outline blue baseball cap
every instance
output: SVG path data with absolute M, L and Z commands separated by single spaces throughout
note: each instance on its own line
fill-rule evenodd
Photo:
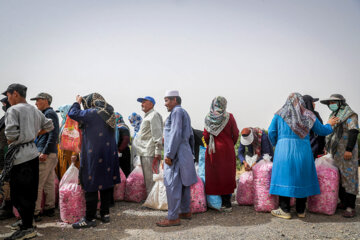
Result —
M 143 98 L 138 98 L 137 101 L 141 103 L 145 100 L 147 100 L 153 103 L 154 106 L 156 102 L 155 102 L 154 98 L 150 97 L 151 96 L 147 96 Z

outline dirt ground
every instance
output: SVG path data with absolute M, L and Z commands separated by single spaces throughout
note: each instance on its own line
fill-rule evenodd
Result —
M 341 210 L 332 216 L 328 216 L 308 213 L 305 219 L 299 219 L 294 212 L 291 220 L 280 219 L 272 217 L 270 213 L 259 213 L 254 211 L 253 207 L 247 206 L 239 206 L 233 201 L 233 213 L 223 213 L 213 210 L 208 210 L 207 212 L 193 215 L 192 220 L 182 220 L 181 226 L 165 228 L 157 227 L 155 223 L 160 219 L 166 215 L 166 212 L 150 210 L 141 206 L 141 204 L 122 202 L 116 202 L 114 207 L 111 210 L 111 222 L 107 224 L 102 224 L 99 220 L 97 227 L 89 229 L 77 230 L 71 228 L 71 226 L 60 222 L 59 211 L 54 218 L 44 217 L 42 221 L 37 224 L 38 239 L 111 239 L 229 239 L 322 239 L 360 239 L 360 203 L 358 198 L 357 207 L 358 216 L 352 219 L 346 219 L 341 216 Z M 15 218 L 0 222 L 0 239 L 10 235 L 11 233 L 10 224 L 15 223 Z

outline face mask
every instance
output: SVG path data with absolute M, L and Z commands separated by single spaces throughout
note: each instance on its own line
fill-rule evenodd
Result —
M 336 104 L 331 104 L 329 105 L 329 109 L 334 112 L 334 111 L 338 110 L 338 104 L 334 103 Z

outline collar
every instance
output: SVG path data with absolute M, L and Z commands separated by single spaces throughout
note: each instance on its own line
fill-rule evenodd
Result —
M 41 112 L 45 113 L 48 109 L 54 109 L 51 107 L 49 107 L 45 109 Z
M 144 117 L 148 116 L 148 115 L 154 111 L 154 108 L 153 108 L 150 110 L 146 113 L 145 113 Z

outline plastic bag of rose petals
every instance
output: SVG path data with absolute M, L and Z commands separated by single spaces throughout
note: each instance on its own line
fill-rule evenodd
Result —
M 270 185 L 271 181 L 272 166 L 272 162 L 270 161 L 271 157 L 267 154 L 265 154 L 262 160 L 256 164 L 253 168 L 254 190 L 254 207 L 256 211 L 261 212 L 269 212 L 274 209 L 278 208 L 278 196 L 272 195 L 269 194 Z
M 197 176 L 197 183 L 191 185 L 190 190 L 190 197 L 191 195 L 190 202 L 190 209 L 191 213 L 199 213 L 206 212 L 207 210 L 207 205 L 206 201 L 204 184 L 203 183 L 199 176 Z
M 247 171 L 240 175 L 240 176 L 237 189 L 236 198 L 237 201 L 239 205 L 253 205 L 254 201 L 254 189 L 253 172 L 251 171 Z
M 121 169 L 119 167 L 120 173 L 121 182 L 120 183 L 115 185 L 114 188 L 114 200 L 117 201 L 123 201 L 125 197 L 126 180 L 126 176 L 125 175 Z
M 308 207 L 309 211 L 315 213 L 319 213 L 329 215 L 333 215 L 336 210 L 338 198 L 339 184 L 339 173 L 337 168 L 333 164 L 334 160 L 330 154 L 318 158 L 315 162 L 316 168 L 320 189 L 321 194 L 308 197 Z
M 164 181 L 163 170 L 160 166 L 160 169 L 159 174 L 153 174 L 153 181 L 155 182 L 150 193 L 149 194 L 143 206 L 153 209 L 160 210 L 168 210 L 167 196 L 166 192 L 166 188 L 164 184 Z
M 63 222 L 70 223 L 74 223 L 78 221 L 85 216 L 85 212 L 86 206 L 85 201 L 84 192 L 81 187 L 78 183 L 78 179 L 79 171 L 73 163 L 65 173 L 59 184 L 60 187 L 59 192 L 59 199 L 60 217 Z
M 133 171 L 131 172 L 126 181 L 125 194 L 125 201 L 134 202 L 140 202 L 147 199 L 147 193 L 144 178 L 142 169 L 141 165 L 137 165 Z

